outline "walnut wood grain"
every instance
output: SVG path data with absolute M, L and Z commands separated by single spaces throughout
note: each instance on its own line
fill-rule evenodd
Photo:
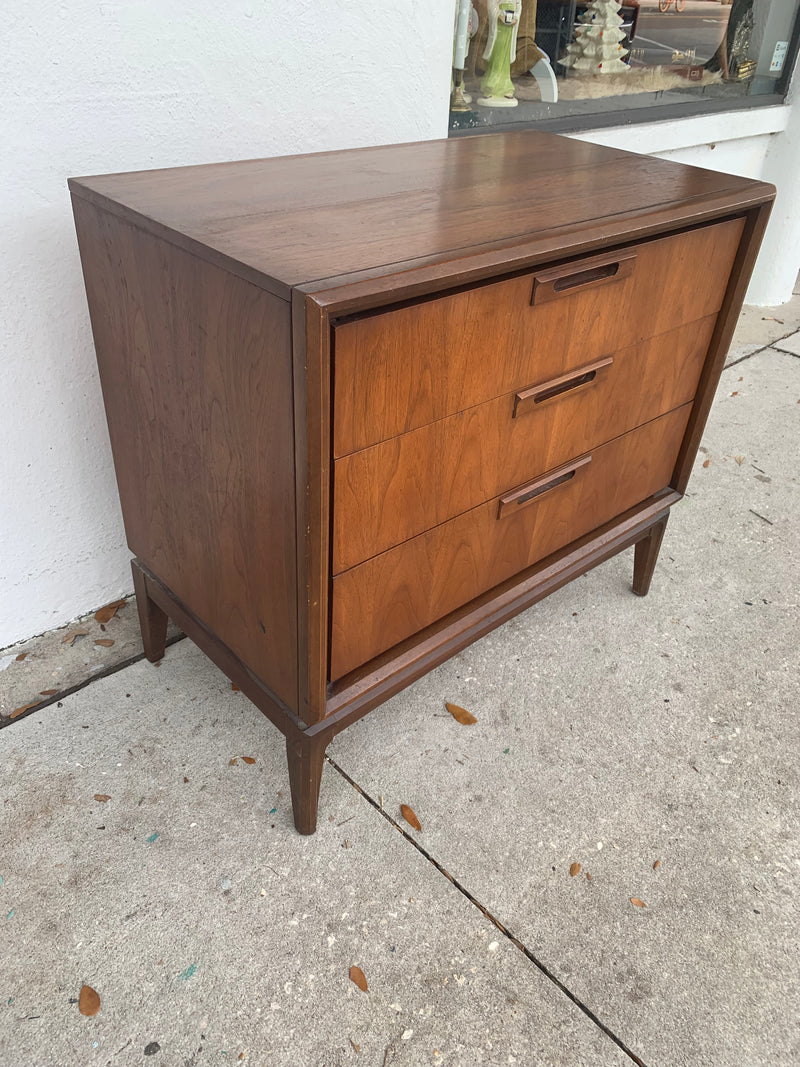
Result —
M 599 370 L 592 382 L 574 391 L 566 391 L 541 404 L 521 408 L 515 419 L 516 394 L 512 393 L 334 461 L 333 570 L 334 575 L 500 494 L 509 485 L 520 484 L 533 473 L 550 470 L 571 458 L 693 399 L 716 319 L 713 315 L 615 353 L 613 364 Z
M 333 578 L 332 587 L 331 680 L 337 679 L 442 616 L 579 537 L 668 485 L 690 412 L 688 404 L 591 452 L 591 463 L 578 470 L 574 478 L 511 517 L 497 520 L 498 500 L 493 500 Z
M 674 490 L 664 490 L 594 531 L 450 613 L 332 685 L 329 690 L 328 715 L 324 721 L 309 728 L 309 733 L 327 734 L 327 730 L 338 731 L 476 640 L 569 582 L 645 537 L 653 523 L 661 521 L 681 498 Z
M 297 640 L 294 466 L 290 321 L 288 305 L 250 284 L 155 238 L 75 197 L 74 211 L 110 436 L 128 543 L 134 553 L 290 707 L 297 708 Z
M 77 179 L 70 182 L 127 535 L 133 549 L 145 647 L 156 658 L 168 614 L 285 734 L 295 825 L 305 834 L 315 826 L 325 746 L 334 734 L 474 639 L 621 549 L 637 544 L 634 587 L 642 592 L 656 563 L 658 531 L 686 483 L 774 193 L 769 185 L 529 131 L 503 135 Z M 534 276 L 551 300 L 531 308 Z M 553 472 L 591 456 L 555 486 Z
M 740 219 L 701 228 L 638 246 L 634 273 L 612 284 L 570 294 L 536 307 L 530 307 L 531 276 L 525 275 L 378 315 L 372 315 L 339 325 L 335 330 L 334 455 L 338 457 L 434 421 L 531 382 L 547 378 L 717 311 L 724 297 L 728 275 L 745 224 Z
M 391 277 L 399 264 L 447 262 L 446 272 L 452 278 L 453 262 L 487 248 L 504 249 L 528 236 L 549 255 L 573 241 L 587 240 L 603 251 L 622 220 L 628 233 L 671 228 L 689 217 L 735 209 L 741 203 L 771 194 L 769 185 L 533 131 L 522 131 L 449 140 L 72 179 L 72 190 L 174 243 L 211 259 L 288 299 L 291 287 L 349 273 Z

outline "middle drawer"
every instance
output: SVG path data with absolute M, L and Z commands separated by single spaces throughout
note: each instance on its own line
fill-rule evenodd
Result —
M 334 461 L 334 489 L 332 574 L 338 574 L 498 495 L 509 485 L 523 482 L 533 470 L 548 470 L 693 399 L 717 316 L 712 315 L 580 367 L 556 380 L 531 383 L 519 392 L 508 394 Z

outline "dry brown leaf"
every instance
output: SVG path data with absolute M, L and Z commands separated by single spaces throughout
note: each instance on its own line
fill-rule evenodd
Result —
M 733 457 L 736 463 L 741 466 L 744 461 L 745 457 L 740 455 L 737 455 Z
M 9 718 L 13 719 L 21 715 L 40 704 L 42 701 L 35 701 L 20 707 L 11 712 Z
M 703 463 L 702 465 L 705 469 L 709 467 L 711 462 L 710 459 L 706 459 Z
M 111 799 L 110 795 L 102 794 L 94 794 L 94 800 L 100 802 L 105 803 Z
M 114 616 L 119 609 L 125 605 L 125 600 L 123 599 L 104 606 L 97 610 L 94 615 L 95 620 L 102 624 L 109 622 Z
M 19 654 L 15 657 L 15 658 L 17 662 L 21 662 L 25 660 L 25 659 L 28 655 L 28 652 L 23 652 Z
M 249 765 L 253 765 L 256 761 L 254 757 L 246 756 L 241 756 L 243 762 Z
M 184 776 L 183 781 L 184 783 L 188 783 L 189 781 L 188 777 Z
M 82 1015 L 87 1016 L 93 1016 L 97 1015 L 100 1009 L 101 1003 L 99 994 L 92 988 L 85 984 L 81 989 L 79 997 L 79 1010 Z
M 62 643 L 67 644 L 71 646 L 74 642 L 76 638 L 88 635 L 88 630 L 78 629 L 67 633 L 62 639 Z
M 653 869 L 657 869 L 659 868 L 661 864 L 661 860 L 659 859 L 653 863 Z
M 94 644 L 100 646 L 107 648 L 113 646 L 115 643 L 114 639 L 102 638 L 95 640 Z
M 592 876 L 591 873 L 587 872 L 586 873 L 586 877 L 587 881 L 591 881 L 592 880 Z
M 631 897 L 630 900 L 632 904 L 640 908 L 645 908 L 646 904 L 640 899 L 636 897 Z
M 574 877 L 581 872 L 582 867 L 579 862 L 573 862 L 569 868 L 569 872 L 570 876 Z
M 421 824 L 416 814 L 411 807 L 405 804 L 400 804 L 400 810 L 402 815 L 406 822 L 416 830 L 421 832 Z
M 368 990 L 368 985 L 364 974 L 360 967 L 354 965 L 350 967 L 349 974 L 350 980 L 360 988 L 365 994 Z
M 229 760 L 229 765 L 232 766 L 237 766 L 238 764 L 238 757 L 234 757 Z
M 477 723 L 477 718 L 465 709 L 455 704 L 447 702 L 445 705 L 448 712 L 462 725 L 470 725 Z
M 355 1052 L 359 1053 L 360 1051 L 360 1045 L 356 1044 L 352 1039 L 353 1038 L 349 1038 L 350 1043 L 353 1048 Z
M 734 391 L 729 395 L 732 397 L 739 395 L 738 392 L 739 391 Z
M 55 695 L 59 691 L 56 689 L 47 689 L 49 690 L 40 691 L 40 695 L 45 696 Z

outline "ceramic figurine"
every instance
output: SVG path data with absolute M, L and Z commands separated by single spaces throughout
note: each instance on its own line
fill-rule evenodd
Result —
M 580 24 L 575 30 L 575 40 L 567 47 L 567 54 L 560 60 L 564 67 L 591 74 L 629 73 L 630 67 L 623 61 L 628 52 L 621 44 L 626 35 L 621 28 L 623 20 L 619 14 L 621 5 L 619 0 L 592 0 L 579 20 Z
M 516 56 L 516 45 L 519 22 L 522 10 L 522 0 L 488 0 L 488 38 L 483 57 L 488 63 L 480 85 L 483 96 L 478 99 L 478 105 L 484 107 L 513 107 L 518 105 L 510 75 L 510 67 Z

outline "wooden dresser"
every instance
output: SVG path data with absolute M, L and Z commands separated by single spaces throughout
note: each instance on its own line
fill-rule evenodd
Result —
M 164 654 L 167 616 L 172 618 L 285 734 L 295 821 L 300 833 L 314 832 L 325 747 L 336 733 L 467 644 L 612 555 L 635 544 L 633 590 L 646 594 L 670 507 L 685 488 L 773 198 L 770 185 L 528 131 L 378 148 L 75 179 L 70 184 L 85 281 L 146 651 L 153 662 Z

